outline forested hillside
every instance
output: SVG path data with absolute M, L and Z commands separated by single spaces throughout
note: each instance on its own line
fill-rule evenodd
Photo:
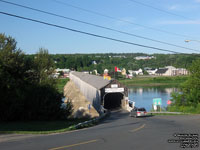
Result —
M 108 53 L 104 54 L 59 54 L 51 55 L 51 56 L 55 62 L 56 68 L 66 68 L 73 69 L 79 71 L 88 70 L 86 71 L 91 71 L 95 69 L 97 69 L 98 73 L 102 73 L 105 68 L 106 68 L 111 71 L 114 71 L 114 66 L 116 66 L 120 68 L 126 68 L 126 70 L 130 69 L 132 70 L 136 70 L 140 68 L 150 67 L 151 68 L 156 68 L 168 66 L 173 66 L 179 68 L 187 68 L 191 65 L 192 61 L 197 60 L 195 59 L 200 58 L 200 54 L 156 54 L 150 55 L 142 53 L 119 53 L 121 54 L 113 53 Z M 137 60 L 134 58 L 138 56 L 154 56 L 155 58 L 147 60 Z M 27 57 L 31 57 L 34 58 L 34 55 L 27 55 Z

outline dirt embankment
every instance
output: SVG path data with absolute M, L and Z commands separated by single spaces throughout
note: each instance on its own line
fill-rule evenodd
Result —
M 73 110 L 72 117 L 76 118 L 89 117 L 89 118 L 98 117 L 99 115 L 95 108 L 92 105 L 81 92 L 76 86 L 73 82 L 74 81 L 70 81 L 65 85 L 64 90 L 65 102 L 69 101 L 71 102 L 73 106 Z M 90 108 L 90 109 L 87 108 L 91 107 Z

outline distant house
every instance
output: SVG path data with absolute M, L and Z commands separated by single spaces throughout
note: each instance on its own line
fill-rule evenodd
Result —
M 121 73 L 122 75 L 126 75 L 126 70 L 127 69 L 123 68 Z
M 108 69 L 104 69 L 104 74 L 108 74 L 109 70 Z
M 56 73 L 56 72 L 52 74 L 51 77 L 56 78 L 58 78 L 60 74 L 61 73 Z
M 92 61 L 92 64 L 96 65 L 98 63 L 96 61 Z
M 188 75 L 189 74 L 188 70 L 187 70 L 184 68 L 177 68 L 174 72 L 175 75 Z
M 176 68 L 172 66 L 166 66 L 165 68 L 168 70 L 165 72 L 166 73 L 162 75 L 166 76 L 175 76 L 176 75 L 175 72 Z
M 134 58 L 137 60 L 145 60 L 154 59 L 156 57 L 152 56 L 138 56 Z
M 65 78 L 69 77 L 70 69 L 62 69 L 58 68 L 54 70 L 56 71 L 53 73 L 53 77 L 56 78 L 58 78 L 61 74 L 62 71 L 63 75 L 61 76 Z
M 146 68 L 148 67 L 144 68 L 144 70 L 146 70 L 149 75 L 155 75 L 155 74 L 158 69 Z
M 143 75 L 143 72 L 141 68 L 140 69 L 135 71 L 131 70 L 128 70 L 129 74 L 131 74 L 133 77 L 133 74 L 138 75 Z
M 155 75 L 162 76 L 166 76 L 166 71 L 167 73 L 168 68 L 161 68 L 163 69 L 158 69 L 155 73 Z
M 186 69 L 182 68 L 176 68 L 172 66 L 167 66 L 167 67 L 159 69 L 155 72 L 155 75 L 162 76 L 171 76 L 184 75 L 188 75 L 188 71 Z

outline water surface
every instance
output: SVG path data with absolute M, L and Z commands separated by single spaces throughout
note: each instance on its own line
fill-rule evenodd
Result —
M 167 102 L 170 98 L 171 100 L 171 93 L 174 92 L 178 91 L 178 89 L 173 87 L 162 87 L 164 86 L 158 87 L 137 87 L 131 86 L 133 87 L 128 87 L 129 100 L 134 101 L 136 107 L 142 107 L 146 108 L 147 111 L 150 111 L 152 109 L 153 99 L 156 98 L 161 98 L 162 100 L 162 106 L 163 108 L 167 107 Z

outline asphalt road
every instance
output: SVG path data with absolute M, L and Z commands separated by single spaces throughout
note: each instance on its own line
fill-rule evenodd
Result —
M 19 138 L 15 138 L 0 140 L 0 150 L 68 150 L 66 149 L 73 150 L 169 150 L 184 149 L 180 147 L 180 143 L 168 143 L 168 139 L 179 139 L 176 137 L 174 137 L 175 133 L 180 134 L 200 134 L 200 115 L 190 115 L 168 116 L 156 116 L 140 118 L 133 118 L 129 117 L 129 113 L 122 111 L 116 111 L 112 112 L 111 116 L 99 125 L 93 127 L 75 131 L 58 134 L 44 135 L 30 135 Z M 193 150 L 200 149 L 200 147 L 196 148 L 193 148 Z

